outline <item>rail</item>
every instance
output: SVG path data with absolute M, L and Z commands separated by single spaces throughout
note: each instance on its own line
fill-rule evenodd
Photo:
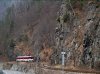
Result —
M 61 68 L 57 68 L 49 66 L 43 66 L 45 67 L 41 67 L 45 69 L 55 70 L 59 70 L 68 72 L 72 72 L 85 73 L 93 73 L 100 74 L 100 71 L 92 70 L 87 70 L 83 69 L 85 70 L 81 69 L 71 69 Z

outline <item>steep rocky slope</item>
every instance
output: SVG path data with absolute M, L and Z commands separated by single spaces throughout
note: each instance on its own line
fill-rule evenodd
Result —
M 55 52 L 52 59 L 56 58 L 57 59 L 51 61 L 57 61 L 57 63 L 61 63 L 61 54 L 60 56 L 61 52 L 61 51 L 65 51 L 66 53 L 66 65 L 72 66 L 73 64 L 73 67 L 77 67 L 81 66 L 90 67 L 94 68 L 94 67 L 97 63 L 98 60 L 98 66 L 100 61 L 99 55 L 100 57 L 100 49 L 99 51 L 100 47 L 99 48 L 100 44 L 100 39 L 99 35 L 100 35 L 99 29 L 100 31 L 99 25 L 100 27 L 100 9 L 98 5 L 99 5 L 99 3 L 95 1 L 82 1 L 75 1 L 78 2 L 72 5 L 72 1 L 69 1 L 65 0 L 65 2 L 61 5 L 61 9 L 59 13 L 59 17 L 57 18 L 58 24 L 56 28 L 57 31 L 56 34 L 57 32 L 56 36 L 57 34 L 56 40 L 57 38 L 56 46 L 57 52 Z M 82 4 L 80 3 L 81 2 L 82 2 L 83 3 Z M 55 54 L 56 53 L 58 54 Z
M 31 55 L 36 57 L 38 56 L 40 57 L 40 61 L 45 62 L 46 62 L 50 65 L 56 64 L 61 64 L 61 51 L 65 51 L 66 53 L 65 57 L 66 63 L 67 66 L 76 67 L 84 67 L 91 68 L 98 67 L 99 69 L 100 63 L 100 37 L 100 6 L 99 8 L 100 2 L 98 1 L 92 0 L 94 1 L 89 0 L 83 1 L 85 0 L 63 0 L 65 1 L 57 0 L 59 1 L 54 0 L 50 1 L 51 0 L 43 1 L 42 0 L 36 1 L 30 0 L 26 1 L 22 0 L 21 1 L 19 0 L 17 4 L 12 6 L 13 7 L 8 8 L 7 15 L 5 18 L 5 20 L 0 23 L 4 25 L 2 26 L 0 25 L 1 26 L 0 33 L 3 36 L 0 36 L 1 41 L 0 46 L 3 51 L 1 49 L 1 55 L 8 56 L 9 60 L 15 60 L 15 57 L 19 55 Z M 57 32 L 59 33 L 60 31 L 61 35 L 57 34 Z
M 5 16 L 5 20 L 2 22 L 0 23 L 2 24 L 1 27 L 0 31 L 2 35 L 1 37 L 1 54 L 5 54 L 6 53 L 8 57 L 13 57 L 9 60 L 13 60 L 16 56 L 17 55 L 36 55 L 37 49 L 39 49 L 39 53 L 43 48 L 48 47 L 49 49 L 49 47 L 54 45 L 54 41 L 51 40 L 54 40 L 54 29 L 56 22 L 55 20 L 57 16 L 56 14 L 59 9 L 61 2 L 59 1 L 35 1 L 31 0 L 27 1 L 22 0 L 18 0 L 17 4 L 7 9 L 7 15 Z M 2 51 L 3 48 L 4 51 Z M 44 47 L 43 45 L 44 43 Z M 48 42 L 49 41 L 51 42 Z

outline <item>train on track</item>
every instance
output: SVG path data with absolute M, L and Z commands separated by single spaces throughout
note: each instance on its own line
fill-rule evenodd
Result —
M 32 56 L 17 56 L 16 59 L 17 63 L 18 61 L 21 62 L 27 62 L 31 61 L 31 62 L 35 60 L 36 59 Z

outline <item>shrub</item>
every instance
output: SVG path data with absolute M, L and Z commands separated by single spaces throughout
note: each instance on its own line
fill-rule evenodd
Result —
M 85 0 L 70 0 L 72 5 L 76 4 L 78 1 L 82 7 L 85 3 L 87 1 Z
M 66 22 L 67 22 L 69 18 L 69 14 L 66 13 L 63 17 L 63 21 Z
M 56 20 L 59 22 L 60 22 L 60 18 L 59 16 Z
M 28 39 L 27 35 L 21 35 L 18 39 L 19 42 L 26 41 L 28 41 Z

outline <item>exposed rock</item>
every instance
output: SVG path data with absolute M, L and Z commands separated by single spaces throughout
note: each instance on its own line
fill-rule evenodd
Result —
M 89 0 L 66 0 L 60 1 L 62 0 L 57 1 L 55 0 L 49 1 L 51 0 L 44 1 L 38 0 L 40 1 L 32 1 L 34 0 L 25 1 L 23 0 L 22 2 L 18 1 L 18 6 L 16 5 L 11 8 L 10 9 L 7 18 L 6 22 L 7 22 L 9 18 L 9 22 L 6 25 L 7 26 L 6 28 L 4 23 L 4 25 L 2 28 L 0 24 L 0 34 L 2 34 L 2 36 L 0 36 L 0 40 L 4 39 L 2 40 L 4 41 L 0 43 L 0 46 L 4 47 L 4 51 L 1 50 L 0 49 L 0 53 L 2 51 L 2 53 L 1 55 L 5 53 L 9 55 L 9 59 L 11 60 L 14 59 L 14 61 L 17 54 L 17 56 L 22 55 L 31 55 L 35 57 L 39 57 L 40 61 L 39 59 L 38 62 L 47 62 L 49 66 L 50 64 L 53 65 L 61 64 L 61 58 L 62 60 L 61 54 L 62 50 L 66 52 L 65 57 L 65 65 L 69 67 L 70 66 L 77 67 L 82 68 L 80 67 L 91 68 L 96 68 L 97 63 L 99 67 L 100 57 L 100 13 L 99 15 L 100 9 L 99 5 L 100 3 L 94 0 L 93 1 Z M 5 64 L 3 68 L 6 69 L 16 70 L 20 71 L 27 72 L 29 68 L 28 69 L 26 65 L 25 66 L 21 65 L 20 66 L 16 65 L 13 65 L 13 68 L 11 64 L 7 64 Z M 14 40 L 15 42 L 14 46 L 11 41 L 11 46 L 10 44 L 10 40 Z M 57 21 L 56 19 L 57 16 Z
M 99 24 L 100 20 L 100 16 L 98 16 L 98 12 L 100 11 L 100 7 L 99 9 L 96 9 L 97 2 L 96 4 L 95 1 L 91 2 L 92 1 L 86 1 L 86 4 L 84 6 L 82 10 L 78 9 L 78 6 L 77 9 L 73 9 L 73 5 L 71 5 L 69 1 L 65 0 L 67 2 L 63 2 L 61 6 L 61 10 L 59 12 L 59 16 L 58 16 L 59 18 L 56 30 L 57 30 L 56 43 L 57 44 L 56 47 L 57 51 L 56 52 L 58 53 L 53 53 L 54 55 L 53 58 L 55 58 L 54 56 L 57 55 L 58 55 L 58 58 L 57 58 L 53 60 L 60 61 L 61 61 L 60 55 L 62 50 L 65 51 L 66 51 L 67 55 L 66 57 L 67 59 L 66 64 L 69 65 L 72 63 L 74 64 L 71 64 L 75 67 L 81 66 L 84 65 L 87 67 L 92 68 L 94 68 L 94 66 L 97 60 L 94 60 L 98 57 L 94 55 L 100 55 L 98 52 L 100 52 L 98 49 L 100 48 L 96 46 L 98 45 L 100 41 L 99 40 L 99 36 L 98 38 L 96 37 L 100 35 L 100 32 L 96 32 L 100 29 L 100 22 Z M 60 40 L 60 35 L 63 28 L 64 33 L 64 37 L 62 38 L 66 38 L 62 44 L 62 40 Z M 69 20 L 65 22 L 64 21 L 63 17 L 66 16 L 66 17 L 71 20 Z M 66 32 L 65 32 L 67 28 L 69 28 L 69 33 L 68 31 L 67 35 L 66 37 Z M 98 44 L 94 43 L 96 42 L 95 39 L 98 40 Z M 69 42 L 68 37 L 72 38 Z M 68 18 L 66 14 L 70 15 L 69 16 Z M 66 45 L 65 43 L 69 43 L 68 42 L 70 43 Z M 74 13 L 78 13 L 78 15 Z M 84 7 L 85 7 L 87 8 L 84 9 Z M 69 55 L 70 52 L 70 57 Z M 99 62 L 99 57 L 98 60 Z M 80 11 L 78 12 L 76 11 Z M 84 16 L 81 16 L 82 15 Z M 69 58 L 71 59 L 68 59 Z M 69 61 L 71 62 L 68 62 Z
M 11 68 L 13 64 L 7 63 L 3 63 L 3 70 L 7 70 L 11 69 Z

